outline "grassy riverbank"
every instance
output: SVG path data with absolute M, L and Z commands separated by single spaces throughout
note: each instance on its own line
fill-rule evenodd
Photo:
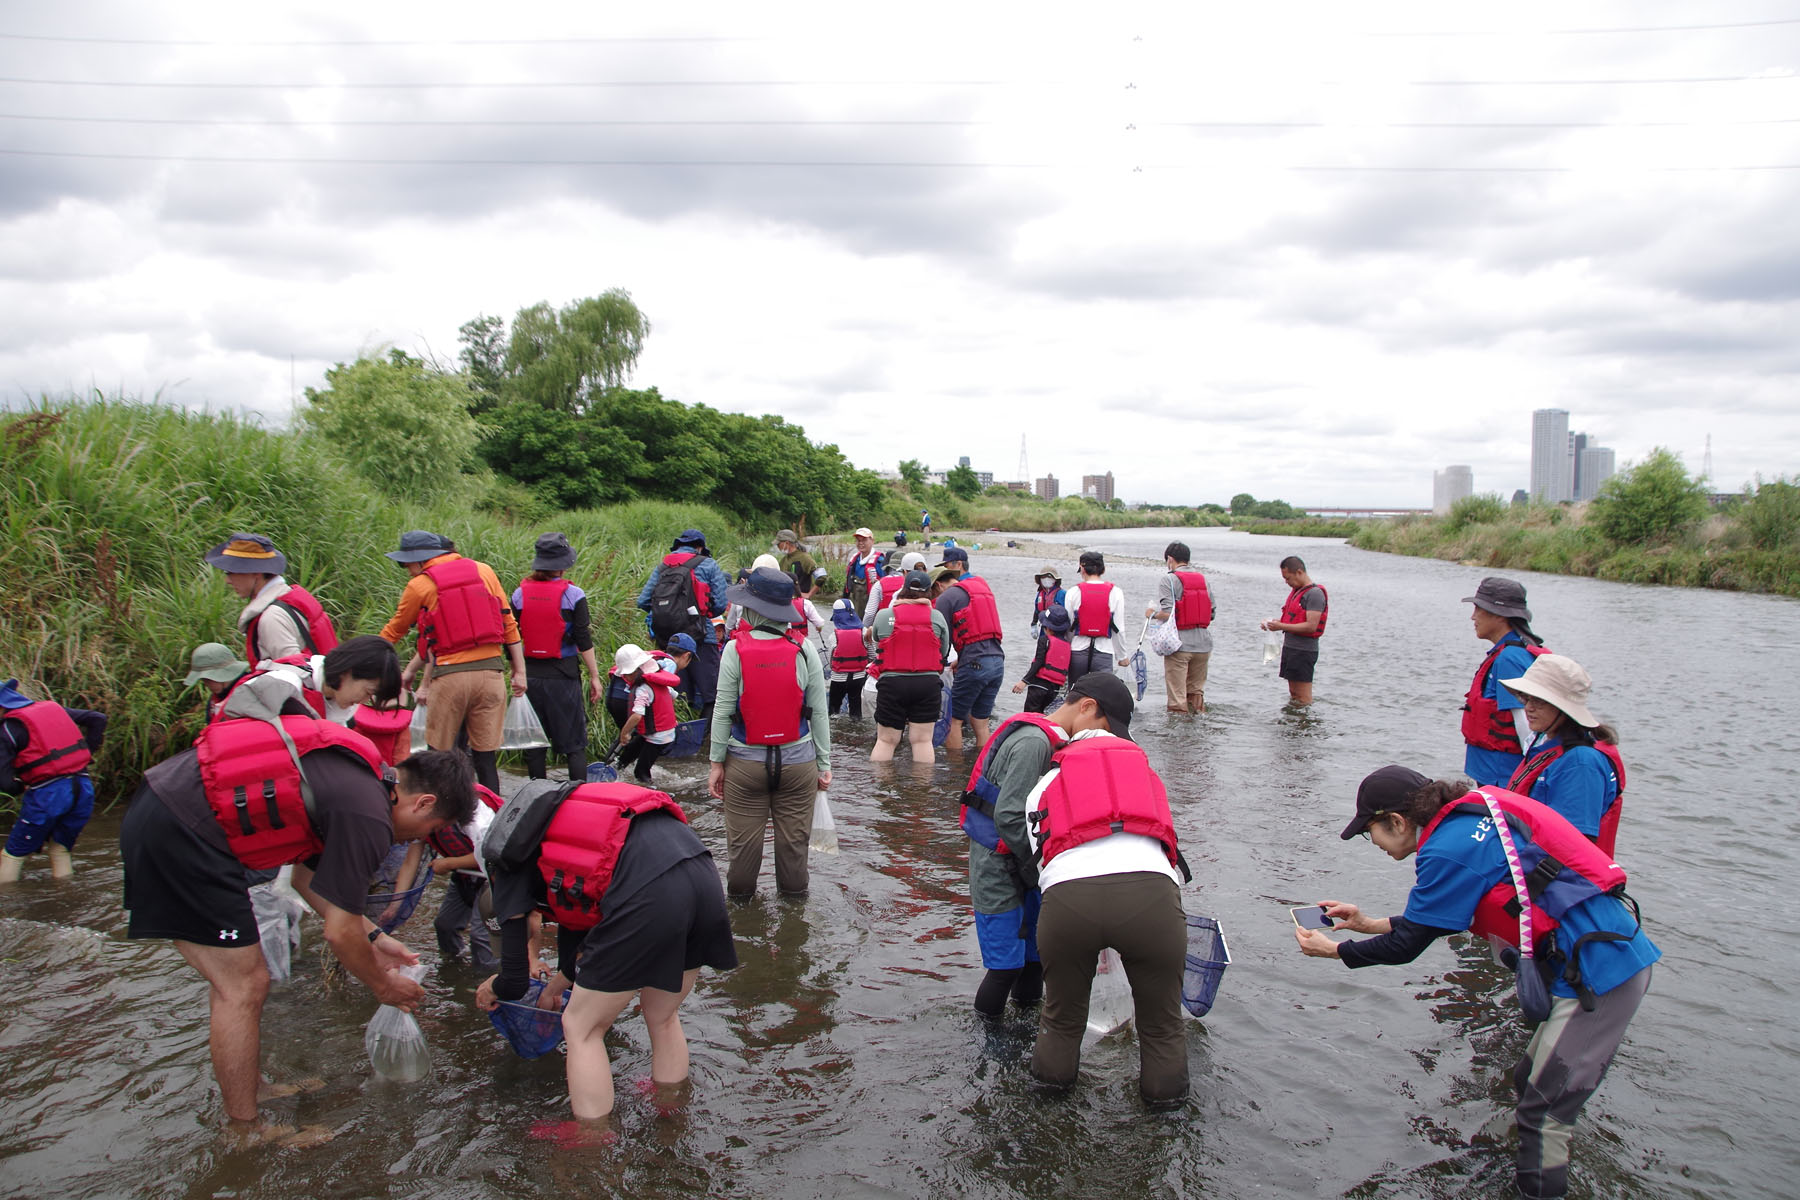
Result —
M 1295 519 L 1268 519 L 1253 518 L 1231 520 L 1232 530 L 1254 534 L 1327 538 L 1353 538 L 1365 523 L 1352 519 L 1299 518 Z
M 18 676 L 26 692 L 104 711 L 111 716 L 107 740 L 94 772 L 101 793 L 114 797 L 134 786 L 143 768 L 188 744 L 202 723 L 201 692 L 181 687 L 190 650 L 204 640 L 232 643 L 240 602 L 200 555 L 235 529 L 268 533 L 290 558 L 289 576 L 322 598 L 343 636 L 376 632 L 391 614 L 406 575 L 384 555 L 410 527 L 437 530 L 514 582 L 529 564 L 537 532 L 561 528 L 581 553 L 570 578 L 589 592 L 599 650 L 644 637 L 634 604 L 638 589 L 677 531 L 693 525 L 707 532 L 716 555 L 734 568 L 763 548 L 723 513 L 701 506 L 648 501 L 542 516 L 514 511 L 515 490 L 472 476 L 426 505 L 382 494 L 316 438 L 264 430 L 233 419 L 126 401 L 46 404 L 0 419 L 0 672 Z
M 1620 581 L 1800 595 L 1800 505 L 1794 504 L 1793 484 L 1765 484 L 1730 511 L 1713 514 L 1673 534 L 1626 542 L 1609 537 L 1587 504 L 1570 507 L 1477 505 L 1448 515 L 1365 522 L 1349 540 L 1361 549 L 1449 560 L 1498 569 L 1523 569 Z

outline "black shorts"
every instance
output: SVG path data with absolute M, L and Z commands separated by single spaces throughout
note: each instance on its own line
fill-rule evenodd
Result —
M 1279 677 L 1292 682 L 1303 683 L 1313 683 L 1318 653 L 1316 648 L 1302 650 L 1284 646 L 1280 662 Z
M 941 714 L 943 683 L 938 675 L 904 675 L 884 674 L 877 682 L 877 699 L 875 709 L 875 719 L 878 726 L 904 729 L 908 723 L 935 724 Z
M 699 855 L 676 864 L 604 915 L 602 921 L 588 933 L 582 945 L 575 980 L 580 987 L 601 992 L 631 992 L 646 987 L 679 993 L 684 972 L 704 966 L 726 971 L 739 965 L 719 875 L 709 855 Z
M 186 825 L 146 786 L 132 800 L 121 825 L 119 840 L 124 869 L 124 906 L 129 910 L 128 937 L 136 939 L 171 938 L 209 946 L 256 948 L 260 945 L 258 926 L 248 893 L 250 881 L 243 865 L 225 850 L 201 837 Z

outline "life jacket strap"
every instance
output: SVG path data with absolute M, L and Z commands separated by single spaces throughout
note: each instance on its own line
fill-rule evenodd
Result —
M 274 779 L 264 779 L 262 793 L 271 829 L 279 830 L 285 828 L 285 824 L 281 818 L 276 793 L 276 785 Z

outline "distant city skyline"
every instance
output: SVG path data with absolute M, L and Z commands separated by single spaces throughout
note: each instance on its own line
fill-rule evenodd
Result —
M 1530 440 L 1531 456 L 1529 495 L 1537 502 L 1551 504 L 1593 499 L 1606 479 L 1615 472 L 1615 457 L 1612 449 L 1600 446 L 1586 433 L 1569 431 L 1570 414 L 1566 409 L 1548 408 L 1533 411 Z

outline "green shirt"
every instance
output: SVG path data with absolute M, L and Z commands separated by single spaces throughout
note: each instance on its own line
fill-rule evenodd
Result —
M 806 578 L 810 579 L 817 568 L 817 563 L 811 555 L 803 549 L 797 549 L 781 558 L 781 569 L 790 576 L 795 576 L 797 569 L 802 570 Z
M 1033 788 L 1049 768 L 1053 751 L 1048 735 L 1034 726 L 1027 726 L 1010 734 L 985 772 L 999 787 L 994 817 L 1001 840 L 1020 853 L 999 854 L 969 839 L 969 875 L 972 907 L 980 914 L 1006 913 L 1022 904 L 1027 890 L 1037 887 L 1038 869 L 1030 854 L 1027 832 L 1026 803 Z
M 800 648 L 795 660 L 796 677 L 805 695 L 805 705 L 810 711 L 810 752 L 802 756 L 789 753 L 808 744 L 806 736 L 781 746 L 783 762 L 815 757 L 820 773 L 829 772 L 831 747 L 827 676 L 815 645 L 808 639 Z M 735 639 L 730 639 L 721 654 L 716 699 L 711 719 L 709 759 L 721 764 L 734 748 L 760 758 L 766 747 L 753 747 L 731 735 L 742 690 L 742 665 Z M 764 641 L 783 637 L 785 627 L 751 612 L 745 615 L 754 623 L 750 636 Z

